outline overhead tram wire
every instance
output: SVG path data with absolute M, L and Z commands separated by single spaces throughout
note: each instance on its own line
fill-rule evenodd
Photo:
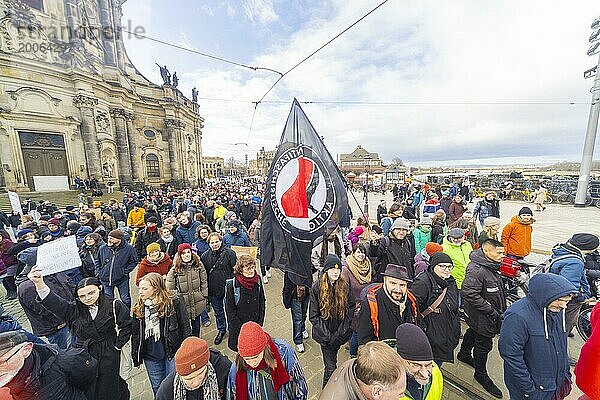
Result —
M 151 41 L 185 51 L 208 58 L 215 60 L 255 71 L 262 70 L 274 73 L 282 76 L 283 74 L 279 71 L 270 68 L 258 66 L 253 66 L 241 63 L 216 56 L 196 50 L 151 37 L 149 36 L 131 32 L 123 29 L 122 32 L 134 35 L 141 38 L 150 40 Z
M 264 99 L 271 91 L 284 77 L 316 54 L 338 38 L 344 34 L 367 17 L 388 2 L 390 0 L 384 0 L 349 26 L 340 32 L 324 44 L 282 74 L 272 85 L 265 93 L 257 103 L 261 103 Z
M 302 104 L 325 104 L 338 105 L 361 106 L 383 106 L 406 105 L 484 105 L 590 105 L 590 101 L 420 101 L 355 101 L 333 100 L 307 100 L 298 102 Z M 220 102 L 227 102 L 248 104 L 249 103 L 256 104 L 257 101 L 219 98 L 199 97 L 200 100 Z M 267 104 L 288 104 L 289 100 L 264 100 L 260 103 Z

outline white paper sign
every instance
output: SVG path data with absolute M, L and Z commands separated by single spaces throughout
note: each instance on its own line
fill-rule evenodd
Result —
M 16 192 L 8 191 L 8 195 L 12 210 L 17 212 L 21 215 L 23 215 L 23 213 L 19 197 L 17 193 Z
M 73 235 L 44 244 L 38 247 L 37 256 L 37 266 L 41 268 L 42 276 L 50 275 L 80 266 L 81 262 L 79 255 L 75 236 Z

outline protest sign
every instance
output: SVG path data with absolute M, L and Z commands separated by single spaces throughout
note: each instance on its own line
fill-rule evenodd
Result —
M 236 254 L 238 258 L 242 255 L 248 255 L 255 259 L 257 258 L 258 247 L 235 246 L 231 246 L 231 248 Z
M 81 262 L 79 255 L 75 236 L 68 236 L 42 245 L 38 247 L 37 256 L 37 265 L 41 270 L 42 276 L 50 275 L 80 266 Z
M 13 211 L 17 212 L 21 215 L 23 215 L 23 212 L 18 194 L 14 192 L 10 191 L 8 191 L 8 195 L 11 206 Z

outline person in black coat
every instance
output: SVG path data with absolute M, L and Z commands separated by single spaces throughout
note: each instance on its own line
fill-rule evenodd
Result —
M 99 248 L 105 244 L 100 235 L 96 233 L 91 233 L 86 235 L 80 248 L 79 255 L 82 262 L 80 269 L 83 278 L 90 277 L 94 277 L 100 265 L 99 252 Z
M 411 287 L 411 291 L 417 300 L 419 314 L 423 315 L 422 327 L 428 338 L 432 348 L 434 360 L 440 368 L 443 362 L 454 362 L 454 350 L 458 345 L 460 337 L 459 294 L 455 279 L 450 275 L 453 267 L 451 258 L 443 252 L 435 252 L 430 257 L 430 264 L 427 270 L 416 277 Z M 439 298 L 441 302 L 434 307 Z
M 493 345 L 493 337 L 499 333 L 503 314 L 506 309 L 506 301 L 502 279 L 499 271 L 504 252 L 504 246 L 495 239 L 488 239 L 482 243 L 482 247 L 471 253 L 461 291 L 466 320 L 468 328 L 464 335 L 460 350 L 457 356 L 458 360 L 473 366 L 475 370 L 474 377 L 489 393 L 501 399 L 502 393 L 489 376 L 486 367 L 488 355 Z
M 37 294 L 34 283 L 26 276 L 30 271 L 32 266 L 37 264 L 37 248 L 29 248 L 18 255 L 27 265 L 19 277 L 18 290 L 19 301 L 26 315 L 30 322 L 34 334 L 39 337 L 45 336 L 51 344 L 56 344 L 59 348 L 66 349 L 68 346 L 69 331 L 65 320 L 44 308 L 37 300 Z M 47 285 L 51 290 L 59 296 L 68 301 L 72 301 L 73 297 L 74 287 L 64 273 L 55 273 L 57 274 L 48 275 L 44 278 Z
M 163 226 L 160 230 L 160 238 L 156 242 L 161 246 L 161 251 L 169 255 L 170 258 L 173 259 L 177 253 L 177 248 L 179 243 L 173 234 L 169 227 Z
M 241 255 L 238 259 L 234 269 L 234 278 L 227 281 L 225 295 L 225 307 L 229 329 L 228 346 L 232 351 L 237 352 L 237 345 L 239 333 L 242 325 L 246 322 L 253 321 L 262 326 L 265 318 L 265 295 L 260 276 L 256 270 L 256 260 L 248 255 Z
M 312 285 L 310 293 L 310 311 L 309 318 L 313 327 L 312 334 L 314 339 L 321 347 L 324 365 L 324 371 L 322 387 L 326 385 L 337 366 L 337 356 L 339 349 L 352 335 L 350 324 L 354 314 L 355 300 L 350 290 L 349 284 L 341 277 L 342 265 L 341 259 L 336 254 L 328 254 L 325 261 L 321 278 Z
M 397 327 L 403 323 L 419 324 L 416 298 L 408 289 L 408 285 L 413 282 L 409 277 L 407 269 L 403 266 L 389 264 L 383 274 L 384 284 L 372 285 L 365 287 L 366 295 L 365 299 L 361 294 L 361 305 L 359 317 L 358 339 L 360 346 L 370 341 L 394 340 Z M 374 299 L 377 305 L 377 315 L 372 315 L 369 300 L 369 292 L 374 295 Z M 373 319 L 377 321 L 377 326 L 373 326 Z
M 256 208 L 248 199 L 244 199 L 242 204 L 239 210 L 240 218 L 246 227 L 249 228 L 253 221 L 256 217 L 257 213 L 256 212 Z
M 168 375 L 161 384 L 156 396 L 156 400 L 191 400 L 213 398 L 224 400 L 226 397 L 227 381 L 232 363 L 227 357 L 215 349 L 210 349 L 204 339 L 192 336 L 185 339 L 175 356 L 175 371 Z M 184 397 L 179 398 L 175 397 L 175 385 L 179 388 L 183 385 Z
M 134 318 L 132 328 L 131 343 L 133 364 L 137 367 L 144 363 L 155 396 L 161 383 L 174 368 L 173 359 L 183 340 L 191 335 L 191 326 L 185 303 L 174 291 L 167 291 L 164 278 L 160 274 L 153 272 L 142 277 L 139 283 L 139 298 L 132 308 Z
M 224 302 L 226 280 L 232 278 L 234 274 L 233 269 L 237 262 L 237 257 L 234 251 L 223 246 L 222 242 L 222 238 L 219 233 L 213 232 L 207 238 L 210 248 L 202 254 L 201 260 L 206 270 L 208 278 L 209 301 L 215 313 L 218 333 L 214 341 L 216 346 L 221 343 L 227 331 L 227 323 L 225 315 Z
M 393 223 L 390 229 L 388 236 L 375 241 L 371 241 L 369 249 L 369 256 L 376 257 L 376 261 L 374 267 L 375 276 L 373 282 L 382 282 L 384 270 L 388 264 L 400 265 L 406 267 L 408 272 L 408 277 L 412 280 L 414 276 L 414 262 L 415 252 L 414 239 L 410 231 L 410 222 L 402 218 L 397 218 Z
M 103 292 L 103 287 L 97 278 L 85 278 L 75 287 L 75 295 L 78 301 L 67 301 L 51 291 L 44 281 L 40 269 L 36 267 L 32 269 L 28 276 L 35 286 L 39 301 L 43 307 L 65 321 L 76 338 L 74 348 L 85 348 L 98 362 L 98 375 L 94 385 L 87 393 L 88 400 L 124 400 L 129 399 L 129 392 L 127 384 L 119 375 L 120 367 L 120 352 L 124 345 L 129 341 L 131 333 L 131 320 L 129 309 L 119 300 L 114 300 L 106 297 Z
M 155 216 L 151 216 L 145 220 L 146 222 L 146 227 L 142 229 L 137 233 L 134 246 L 139 260 L 143 259 L 147 254 L 146 247 L 150 244 L 156 242 L 160 239 L 160 234 L 158 224 L 158 220 Z
M 0 363 L 3 367 L 3 372 L 0 376 L 0 397 L 11 399 L 77 400 L 87 400 L 86 393 L 90 385 L 94 383 L 97 372 L 97 363 L 95 359 L 82 349 L 61 350 L 51 345 L 31 343 L 23 332 L 15 331 L 0 333 Z

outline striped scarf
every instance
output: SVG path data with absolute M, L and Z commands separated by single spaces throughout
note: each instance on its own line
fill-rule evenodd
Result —
M 202 395 L 204 400 L 219 400 L 220 398 L 217 377 L 216 373 L 212 364 L 208 362 L 207 376 L 204 382 L 200 387 L 203 391 Z M 173 400 L 186 400 L 187 396 L 187 391 L 192 391 L 186 387 L 180 375 L 176 372 L 174 379 L 174 395 Z

